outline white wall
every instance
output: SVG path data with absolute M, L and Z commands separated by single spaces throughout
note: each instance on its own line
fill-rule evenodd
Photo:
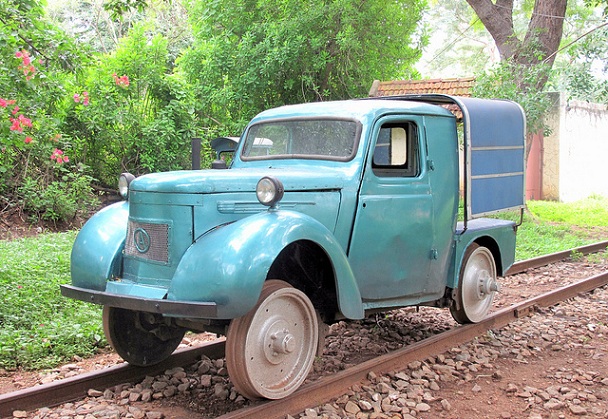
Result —
M 548 117 L 547 122 L 552 128 L 552 134 L 544 139 L 543 166 L 543 198 L 552 199 L 567 202 L 583 199 L 594 194 L 608 196 L 608 106 L 577 101 L 567 101 L 564 94 L 551 96 L 557 99 L 553 114 Z

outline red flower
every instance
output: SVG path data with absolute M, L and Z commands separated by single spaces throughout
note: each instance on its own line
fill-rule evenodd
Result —
M 12 131 L 16 131 L 21 132 L 23 131 L 23 127 L 21 125 L 20 121 L 16 118 L 10 118 L 11 124 L 12 122 L 10 129 Z
M 117 76 L 116 73 L 113 73 L 113 77 L 116 85 L 117 85 L 124 88 L 128 87 L 130 83 L 128 76 L 124 75 L 120 77 Z
M 24 75 L 26 76 L 26 80 L 30 80 L 33 75 L 35 74 L 36 70 L 35 66 L 31 62 L 31 58 L 29 53 L 25 50 L 15 52 L 15 57 L 21 59 L 22 63 L 18 68 L 23 71 Z
M 15 103 L 15 100 L 8 100 L 1 98 L 0 99 L 0 107 L 6 108 L 9 105 L 11 105 Z
M 51 155 L 50 159 L 56 161 L 57 164 L 60 164 L 69 162 L 69 158 L 66 156 L 62 150 L 56 148 Z
M 31 138 L 33 137 L 27 136 L 26 135 L 24 142 L 25 140 L 26 145 L 27 144 L 31 143 L 33 139 Z

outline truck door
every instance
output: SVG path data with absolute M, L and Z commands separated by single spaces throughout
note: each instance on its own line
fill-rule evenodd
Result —
M 427 288 L 434 236 L 433 225 L 434 209 L 428 172 L 425 167 L 424 120 L 422 116 L 405 118 L 392 116 L 379 120 L 373 131 L 373 138 L 363 177 L 348 257 L 364 300 L 378 300 L 408 296 L 415 297 L 438 292 Z

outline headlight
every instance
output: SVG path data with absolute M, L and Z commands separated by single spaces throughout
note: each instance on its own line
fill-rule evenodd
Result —
M 269 176 L 265 176 L 258 181 L 256 188 L 256 194 L 258 199 L 260 203 L 266 206 L 274 207 L 282 198 L 284 193 L 284 187 L 281 181 L 275 177 Z
M 125 199 L 128 199 L 128 196 L 129 186 L 131 182 L 135 177 L 135 176 L 129 173 L 122 173 L 119 178 L 118 186 L 120 195 Z

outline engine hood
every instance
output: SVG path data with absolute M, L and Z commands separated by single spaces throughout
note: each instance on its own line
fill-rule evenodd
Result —
M 130 186 L 131 191 L 142 192 L 171 193 L 196 194 L 238 192 L 253 192 L 260 178 L 270 175 L 276 177 L 282 181 L 286 191 L 317 190 L 329 190 L 343 189 L 346 175 L 343 171 L 329 168 L 317 168 L 310 170 L 290 168 L 271 168 L 212 170 L 180 171 L 157 173 L 142 176 L 134 180 Z

